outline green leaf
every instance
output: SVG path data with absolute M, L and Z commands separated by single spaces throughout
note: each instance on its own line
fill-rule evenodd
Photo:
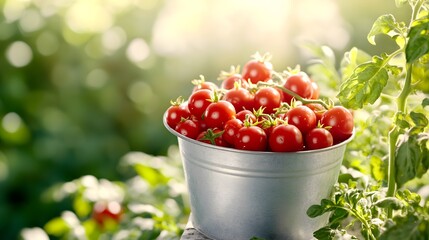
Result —
M 383 89 L 386 85 L 389 77 L 388 74 L 388 70 L 385 65 L 384 61 L 379 58 L 375 58 L 374 61 L 365 63 L 358 66 L 347 80 L 341 84 L 339 93 L 337 96 L 344 107 L 354 109 L 362 108 L 364 105 L 369 103 L 372 104 L 378 99 Z
M 59 217 L 55 218 L 54 218 L 45 224 L 44 228 L 47 233 L 58 237 L 62 236 L 70 230 L 69 226 L 68 225 L 63 218 Z
M 375 40 L 375 36 L 379 34 L 384 34 L 389 36 L 393 38 L 400 35 L 400 32 L 399 32 L 401 28 L 400 24 L 396 22 L 396 20 L 392 14 L 387 14 L 379 17 L 374 23 L 367 37 L 368 41 L 373 45 L 376 45 Z
M 396 182 L 399 188 L 400 187 L 407 182 L 412 179 L 416 177 L 418 171 L 422 160 L 422 152 L 416 135 L 409 135 L 406 133 L 403 138 L 399 143 L 397 149 L 395 158 L 396 174 Z
M 398 210 L 402 208 L 403 206 L 402 202 L 398 199 L 394 197 L 386 197 L 386 198 L 378 200 L 378 201 L 374 203 L 377 207 L 388 209 Z
M 429 53 L 429 16 L 425 16 L 424 18 L 420 19 L 414 21 L 412 26 L 408 34 L 409 39 L 405 49 L 406 59 L 407 63 L 412 63 L 417 60 L 424 55 Z
M 428 126 L 429 122 L 425 115 L 422 113 L 420 113 L 412 111 L 411 113 L 410 111 L 410 116 L 414 124 L 418 127 L 424 128 Z
M 370 160 L 371 172 L 371 173 L 375 180 L 380 181 L 384 180 L 386 176 L 386 168 L 384 162 L 380 157 L 376 156 L 371 156 Z
M 422 100 L 422 106 L 425 107 L 429 105 L 429 98 L 426 98 Z
M 143 164 L 136 164 L 134 167 L 137 173 L 144 179 L 152 186 L 155 186 L 159 184 L 165 184 L 168 182 L 169 178 L 164 175 L 160 170 Z
M 341 71 L 342 79 L 343 81 L 349 78 L 352 74 L 355 68 L 359 65 L 363 63 L 371 61 L 371 56 L 365 52 L 355 47 L 354 46 L 351 50 L 345 53 L 342 60 L 341 61 Z
M 85 200 L 82 196 L 79 196 L 75 198 L 73 202 L 73 207 L 76 214 L 78 216 L 83 218 L 89 215 L 92 209 L 90 204 L 89 201 Z
M 325 213 L 325 208 L 324 208 L 320 205 L 313 205 L 307 210 L 306 214 L 307 212 L 307 214 L 310 218 L 314 218 L 320 216 Z
M 335 234 L 333 232 L 334 230 L 327 226 L 322 228 L 321 228 L 314 232 L 313 235 L 316 239 L 325 240 L 329 240 L 334 239 Z
M 395 224 L 390 228 L 383 232 L 379 238 L 381 240 L 423 240 L 428 238 L 427 234 L 428 230 L 427 228 L 428 220 L 424 221 L 423 219 L 419 219 L 415 216 L 400 216 L 394 218 Z
M 349 212 L 345 209 L 341 208 L 335 208 L 335 209 L 332 213 L 329 219 L 330 224 L 333 224 L 338 223 L 345 219 L 349 216 Z

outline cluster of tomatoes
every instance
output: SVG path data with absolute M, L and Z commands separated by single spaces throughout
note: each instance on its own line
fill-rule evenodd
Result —
M 203 78 L 194 82 L 193 92 L 185 102 L 181 97 L 168 108 L 165 115 L 167 124 L 173 129 L 184 136 L 214 145 L 254 151 L 291 152 L 325 148 L 341 142 L 349 138 L 352 134 L 354 126 L 353 117 L 350 111 L 341 106 L 332 106 L 319 99 L 319 87 L 306 73 L 298 69 L 279 73 L 274 71 L 267 55 L 259 56 L 246 62 L 241 72 L 235 70 L 228 73 L 222 72 L 220 86 Z

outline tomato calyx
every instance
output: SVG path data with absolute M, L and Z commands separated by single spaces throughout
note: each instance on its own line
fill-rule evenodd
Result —
M 219 138 L 223 135 L 224 131 L 225 130 L 214 130 L 209 128 L 204 132 L 203 133 L 197 140 L 202 141 L 209 141 L 212 145 L 216 145 L 216 141 L 215 140 Z

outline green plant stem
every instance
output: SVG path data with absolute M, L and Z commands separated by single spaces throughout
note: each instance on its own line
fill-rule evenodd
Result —
M 395 125 L 388 135 L 389 143 L 389 151 L 388 174 L 388 185 L 387 196 L 392 198 L 395 194 L 396 190 L 396 173 L 395 160 L 396 144 L 398 140 L 400 134 L 400 130 L 399 126 Z M 408 63 L 406 65 L 406 77 L 404 85 L 400 94 L 397 99 L 397 114 L 406 112 L 406 107 L 407 99 L 411 91 L 411 82 L 412 68 L 412 64 Z M 392 217 L 392 212 L 390 208 L 388 212 L 388 218 Z
M 262 82 L 257 83 L 258 86 L 268 86 L 278 88 L 284 92 L 290 95 L 296 99 L 296 100 L 300 101 L 304 104 L 307 104 L 314 103 L 322 105 L 325 109 L 329 109 L 329 105 L 322 100 L 320 99 L 307 99 L 300 96 L 294 92 L 278 84 L 272 83 Z

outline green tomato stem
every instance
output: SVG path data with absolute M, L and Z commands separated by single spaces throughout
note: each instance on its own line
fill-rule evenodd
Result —
M 302 97 L 296 93 L 278 84 L 272 83 L 262 82 L 257 83 L 258 86 L 268 86 L 278 88 L 284 92 L 290 95 L 296 99 L 304 104 L 307 104 L 314 103 L 322 105 L 324 108 L 328 110 L 329 109 L 329 105 L 322 100 L 320 99 L 307 99 Z

